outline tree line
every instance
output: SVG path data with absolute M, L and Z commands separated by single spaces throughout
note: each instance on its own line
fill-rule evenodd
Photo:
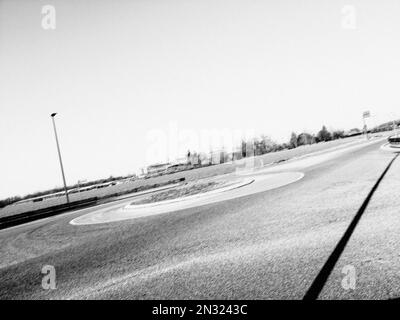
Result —
M 252 156 L 257 156 L 272 152 L 274 152 L 296 148 L 300 146 L 329 141 L 344 138 L 347 136 L 343 130 L 329 131 L 324 125 L 317 134 L 312 134 L 305 132 L 298 134 L 292 132 L 289 141 L 285 143 L 278 143 L 274 141 L 269 137 L 265 135 L 248 140 L 242 140 L 241 144 L 238 148 L 238 151 L 229 152 L 224 150 L 217 152 L 210 152 L 217 156 L 218 160 L 211 163 L 214 164 L 219 164 Z M 211 164 L 209 157 L 204 153 L 198 153 L 189 150 L 187 154 L 187 163 L 193 165 L 198 165 L 202 166 Z M 361 133 L 359 129 L 355 128 L 350 131 L 356 134 Z
M 324 125 L 321 130 L 316 134 L 312 134 L 305 132 L 297 134 L 293 131 L 287 143 L 277 143 L 272 140 L 267 136 L 263 135 L 262 136 L 251 141 L 242 141 L 241 149 L 243 157 L 254 155 L 262 155 L 267 153 L 274 152 L 296 148 L 300 146 L 307 145 L 339 139 L 346 137 L 345 132 L 342 130 L 329 131 Z M 354 130 L 358 130 L 358 132 L 362 132 L 358 129 L 352 129 Z

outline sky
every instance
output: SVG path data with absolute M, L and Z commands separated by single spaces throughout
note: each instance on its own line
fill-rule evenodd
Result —
M 362 128 L 362 111 L 371 110 L 370 126 L 400 116 L 398 88 L 400 75 L 400 1 L 274 0 L 133 0 L 129 1 L 95 0 L 0 0 L 0 198 L 24 194 L 63 185 L 50 115 L 55 112 L 67 183 L 137 172 L 144 165 L 177 157 L 189 148 L 203 150 L 225 146 L 227 141 L 214 137 L 223 131 L 236 137 L 253 132 L 267 135 L 279 142 L 288 141 L 291 131 L 316 133 L 324 124 L 330 129 Z M 43 29 L 43 20 L 48 15 L 41 9 L 49 4 L 55 8 L 55 29 Z M 215 141 L 205 138 L 211 131 Z

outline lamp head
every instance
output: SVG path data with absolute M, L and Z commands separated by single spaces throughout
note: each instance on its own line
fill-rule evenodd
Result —
M 51 116 L 52 117 L 54 118 L 57 114 L 58 113 L 52 113 Z

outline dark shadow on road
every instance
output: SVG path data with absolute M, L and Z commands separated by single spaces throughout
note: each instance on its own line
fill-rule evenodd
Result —
M 336 264 L 345 248 L 361 217 L 368 205 L 373 195 L 377 189 L 379 185 L 395 160 L 400 154 L 396 154 L 392 160 L 389 163 L 371 190 L 361 206 L 344 234 L 333 251 L 308 290 L 304 296 L 303 300 L 313 300 L 317 299 L 329 277 Z

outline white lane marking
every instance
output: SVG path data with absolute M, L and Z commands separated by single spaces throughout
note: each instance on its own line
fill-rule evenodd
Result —
M 161 205 L 156 203 L 145 206 L 127 206 L 114 211 L 106 210 L 101 210 L 73 219 L 69 224 L 76 225 L 98 224 L 133 219 L 161 214 L 180 210 L 192 208 L 219 202 L 278 188 L 295 182 L 304 177 L 304 173 L 300 172 L 285 172 L 272 174 L 255 176 L 250 179 L 244 180 L 241 187 L 235 186 L 235 188 L 219 190 L 215 190 L 215 192 L 211 192 L 183 198 L 178 201 L 169 201 Z M 254 180 L 254 182 L 249 184 L 249 180 Z
M 382 149 L 380 150 L 392 152 L 395 153 L 399 153 L 400 151 L 400 146 L 398 147 L 391 146 L 390 143 L 386 142 L 388 143 L 383 144 L 380 148 Z
M 236 183 L 225 187 L 219 188 L 205 192 L 201 193 L 174 199 L 160 201 L 151 203 L 141 204 L 130 204 L 128 205 L 123 209 L 128 210 L 133 209 L 137 209 L 152 208 L 156 206 L 165 205 L 178 202 L 186 201 L 198 198 L 203 198 L 207 196 L 224 192 L 245 186 L 254 182 L 256 180 L 252 179 L 247 179 L 240 182 L 241 183 Z
M 104 208 L 110 210 L 120 208 L 132 202 L 132 198 L 134 198 L 145 195 L 151 193 L 168 189 L 181 185 L 181 183 L 177 183 L 169 185 L 160 187 L 128 194 L 115 199 L 109 202 L 98 204 L 92 207 L 88 207 L 80 209 L 77 209 L 73 211 L 69 211 L 59 214 L 24 223 L 22 224 L 9 227 L 0 230 L 0 234 L 6 234 L 23 228 L 32 227 L 36 225 L 43 224 L 62 218 L 65 218 L 71 215 L 77 215 L 89 211 L 102 209 Z

